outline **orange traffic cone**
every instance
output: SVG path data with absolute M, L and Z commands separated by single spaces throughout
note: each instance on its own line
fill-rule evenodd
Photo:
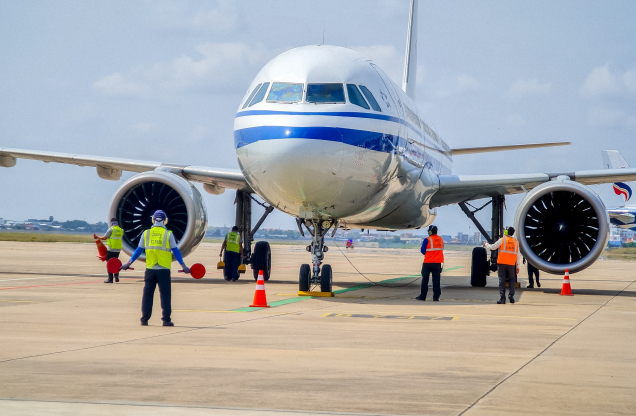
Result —
M 263 272 L 261 269 L 259 273 L 256 285 L 256 288 L 253 303 L 250 307 L 269 307 L 267 304 Z
M 566 269 L 564 277 L 564 280 L 562 288 L 560 295 L 565 296 L 573 296 L 571 289 L 569 278 L 569 271 L 570 270 Z
M 105 261 L 106 260 L 107 250 L 101 240 L 97 239 L 95 240 L 97 247 L 98 251 L 98 255 L 97 256 L 101 261 Z

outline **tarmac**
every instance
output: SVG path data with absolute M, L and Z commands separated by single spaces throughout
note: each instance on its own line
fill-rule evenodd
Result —
M 487 288 L 470 288 L 470 252 L 446 252 L 441 302 L 414 300 L 420 289 L 419 273 L 422 259 L 418 250 L 356 248 L 345 255 L 330 241 L 326 260 L 333 266 L 335 298 L 297 296 L 299 264 L 311 260 L 303 246 L 272 245 L 274 272 L 265 286 L 270 308 L 249 308 L 256 287 L 250 270 L 237 282 L 225 282 L 217 268 L 219 244 L 203 243 L 186 261 L 204 263 L 208 275 L 198 281 L 173 271 L 172 299 L 174 327 L 161 327 L 159 293 L 148 328 L 139 324 L 144 263 L 138 262 L 115 284 L 104 284 L 105 264 L 97 260 L 94 244 L 0 242 L 0 415 L 224 415 L 248 416 L 337 414 L 394 415 L 635 415 L 636 411 L 636 273 L 634 263 L 601 259 L 588 269 L 571 277 L 573 297 L 559 296 L 563 278 L 542 273 L 541 288 L 517 290 L 516 304 L 496 305 L 498 290 L 495 277 L 489 277 Z M 524 269 L 519 276 L 523 289 L 528 282 Z

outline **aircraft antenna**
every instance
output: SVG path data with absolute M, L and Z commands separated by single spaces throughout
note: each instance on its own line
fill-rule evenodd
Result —
M 413 99 L 415 98 L 416 77 L 417 67 L 417 32 L 418 0 L 411 0 L 411 5 L 409 19 L 405 57 L 404 73 L 402 87 L 406 94 Z

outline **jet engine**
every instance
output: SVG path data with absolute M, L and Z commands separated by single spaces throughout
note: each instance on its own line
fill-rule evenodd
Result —
M 134 176 L 122 184 L 112 198 L 109 214 L 109 219 L 115 217 L 124 231 L 123 242 L 123 250 L 130 255 L 138 245 L 140 237 L 144 231 L 152 226 L 152 214 L 157 210 L 161 209 L 166 213 L 168 220 L 166 227 L 173 232 L 182 255 L 186 256 L 194 250 L 204 237 L 207 227 L 207 221 L 205 205 L 200 193 L 192 184 L 185 179 L 175 174 L 165 171 L 144 172 Z
M 592 264 L 600 255 L 606 246 L 609 236 L 609 218 L 603 202 L 590 188 L 573 181 L 568 177 L 560 177 L 555 180 L 541 185 L 532 190 L 521 202 L 516 212 L 515 219 L 516 236 L 519 242 L 521 252 L 525 258 L 538 268 L 548 273 L 561 274 L 567 269 L 572 273 L 583 270 Z

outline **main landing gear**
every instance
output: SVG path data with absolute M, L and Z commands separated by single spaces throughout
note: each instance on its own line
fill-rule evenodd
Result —
M 320 285 L 320 292 L 332 292 L 332 270 L 331 265 L 323 263 L 325 253 L 328 251 L 328 247 L 324 244 L 324 238 L 332 227 L 333 229 L 331 237 L 335 236 L 338 226 L 338 222 L 334 220 L 319 220 L 315 219 L 309 220 L 296 219 L 300 233 L 304 236 L 303 225 L 313 237 L 311 245 L 307 246 L 306 250 L 312 254 L 312 265 L 306 264 L 302 264 L 300 268 L 299 279 L 299 290 L 303 292 L 309 292 L 312 285 Z
M 253 252 L 252 249 L 253 236 L 258 230 L 266 218 L 275 209 L 271 206 L 267 206 L 252 197 L 251 193 L 243 191 L 237 191 L 235 200 L 236 208 L 236 224 L 239 228 L 239 232 L 243 243 L 243 264 L 251 264 L 254 278 L 256 281 L 260 271 L 263 271 L 265 281 L 269 280 L 271 272 L 271 250 L 268 242 L 264 241 L 260 241 L 255 244 Z M 253 229 L 251 226 L 251 202 L 255 202 L 265 208 L 265 211 Z
M 499 239 L 503 234 L 503 212 L 505 205 L 505 196 L 502 195 L 494 197 L 488 202 L 479 208 L 475 208 L 471 211 L 468 207 L 466 202 L 459 203 L 460 209 L 469 217 L 479 230 L 485 239 L 491 244 Z M 492 272 L 497 271 L 497 265 L 498 251 L 491 252 L 490 261 L 488 261 L 487 250 L 483 247 L 475 247 L 472 252 L 471 275 L 471 285 L 474 287 L 486 287 L 487 277 Z M 474 214 L 489 205 L 492 205 L 491 230 L 490 236 L 476 218 Z

